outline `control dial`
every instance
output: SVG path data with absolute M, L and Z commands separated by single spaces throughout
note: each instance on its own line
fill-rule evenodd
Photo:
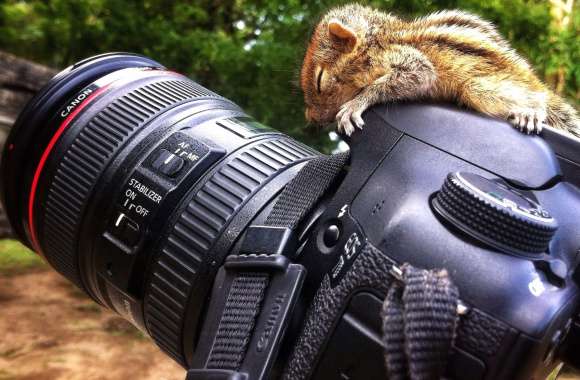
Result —
M 458 172 L 449 174 L 442 188 L 433 200 L 433 205 L 436 212 L 449 222 L 473 237 L 504 252 L 525 255 L 536 255 L 546 252 L 550 241 L 558 228 L 557 221 L 544 209 L 536 202 L 530 199 L 501 181 L 493 181 L 472 173 Z

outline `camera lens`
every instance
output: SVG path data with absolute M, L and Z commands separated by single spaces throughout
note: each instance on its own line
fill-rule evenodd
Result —
M 152 336 L 159 346 L 184 366 L 188 366 L 194 351 L 199 327 L 215 274 L 248 225 L 265 214 L 281 190 L 307 161 L 319 153 L 255 121 L 232 102 L 147 58 L 131 54 L 115 53 L 90 58 L 68 68 L 59 74 L 31 100 L 19 117 L 6 143 L 1 167 L 3 203 L 10 221 L 19 239 L 45 258 L 49 264 L 102 305 L 112 309 Z

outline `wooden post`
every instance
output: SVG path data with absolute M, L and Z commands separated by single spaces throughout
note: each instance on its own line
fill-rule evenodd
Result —
M 58 72 L 54 69 L 43 66 L 24 59 L 19 58 L 7 53 L 0 51 L 0 152 L 11 127 L 19 113 L 29 99 Z M 0 204 L 0 238 L 5 238 L 12 237 L 12 233 L 5 215 Z

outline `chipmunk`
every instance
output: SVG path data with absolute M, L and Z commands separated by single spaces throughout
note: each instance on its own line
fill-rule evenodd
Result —
M 544 124 L 567 131 L 580 138 L 580 120 L 576 111 L 538 79 L 530 65 L 509 46 L 492 24 L 474 15 L 459 11 L 444 11 L 408 21 L 365 6 L 352 4 L 331 9 L 318 24 L 310 40 L 301 71 L 301 83 L 306 107 L 305 116 L 308 121 L 324 125 L 337 119 L 338 130 L 350 136 L 356 128 L 363 128 L 362 113 L 373 104 L 406 100 L 424 100 L 454 102 L 485 114 L 507 120 L 525 133 L 539 133 Z

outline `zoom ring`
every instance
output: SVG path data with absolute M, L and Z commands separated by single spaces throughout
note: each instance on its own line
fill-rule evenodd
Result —
M 212 259 L 209 252 L 232 218 L 249 199 L 272 178 L 292 164 L 318 154 L 309 148 L 290 139 L 283 138 L 278 140 L 272 140 L 256 145 L 240 154 L 217 170 L 195 194 L 176 222 L 153 265 L 150 285 L 145 298 L 145 321 L 150 334 L 161 348 L 182 365 L 186 365 L 183 349 L 182 333 L 187 311 L 188 300 L 192 293 L 201 274 L 206 272 Z
M 76 243 L 82 214 L 92 189 L 95 185 L 106 166 L 120 147 L 145 125 L 155 117 L 178 104 L 197 98 L 204 97 L 222 98 L 197 84 L 182 80 L 169 80 L 149 84 L 136 89 L 119 98 L 95 115 L 75 139 L 61 161 L 49 189 L 44 211 L 45 229 L 43 235 L 43 246 L 47 259 L 54 268 L 82 289 L 84 289 L 80 275 L 78 261 L 76 255 Z

